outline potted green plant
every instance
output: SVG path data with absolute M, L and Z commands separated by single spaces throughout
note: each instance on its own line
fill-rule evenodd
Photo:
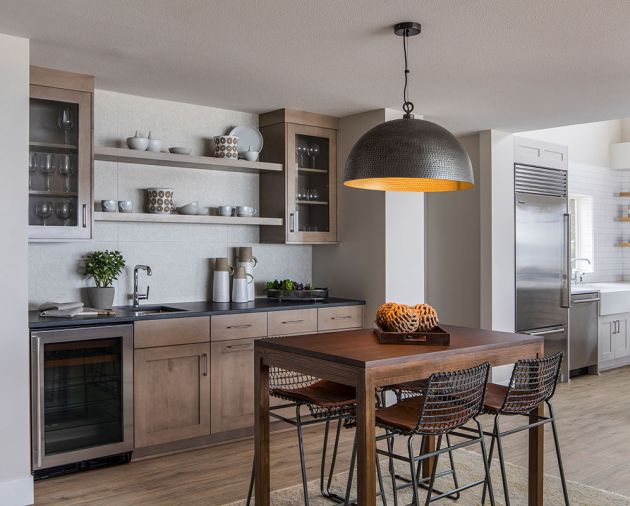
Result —
M 84 272 L 87 277 L 95 280 L 96 287 L 88 287 L 87 293 L 90 306 L 101 309 L 107 309 L 112 307 L 115 293 L 115 289 L 112 285 L 113 281 L 117 280 L 125 265 L 124 259 L 122 255 L 119 251 L 95 251 L 86 255 L 84 263 Z

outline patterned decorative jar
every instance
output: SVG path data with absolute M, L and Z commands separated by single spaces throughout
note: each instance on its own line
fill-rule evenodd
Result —
M 214 137 L 215 151 L 215 157 L 230 159 L 238 159 L 238 151 L 237 147 L 239 138 L 237 136 L 229 135 L 223 135 Z
M 173 212 L 173 196 L 174 192 L 172 188 L 147 188 L 147 212 L 155 214 L 169 214 Z

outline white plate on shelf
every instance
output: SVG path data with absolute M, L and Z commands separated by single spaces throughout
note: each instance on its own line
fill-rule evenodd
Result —
M 237 126 L 229 132 L 229 135 L 237 136 L 239 138 L 237 146 L 238 155 L 240 156 L 247 151 L 255 151 L 259 152 L 262 151 L 263 145 L 263 138 L 261 133 L 257 128 L 246 126 Z

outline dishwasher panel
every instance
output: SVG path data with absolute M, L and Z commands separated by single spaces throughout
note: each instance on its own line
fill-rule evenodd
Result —
M 571 297 L 569 345 L 570 345 L 570 370 L 575 370 L 597 365 L 598 359 L 598 318 L 599 292 L 590 292 L 588 293 L 573 294 Z

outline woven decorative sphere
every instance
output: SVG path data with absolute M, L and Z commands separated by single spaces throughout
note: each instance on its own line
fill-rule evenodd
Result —
M 417 330 L 422 332 L 429 331 L 433 329 L 437 326 L 439 322 L 437 313 L 435 309 L 431 306 L 427 304 L 419 304 L 414 306 L 419 318 L 419 324 Z
M 419 311 L 412 307 L 402 304 L 389 302 L 380 306 L 377 311 L 376 320 L 378 325 L 384 330 L 392 332 L 415 332 L 418 327 L 420 319 L 420 315 Z

